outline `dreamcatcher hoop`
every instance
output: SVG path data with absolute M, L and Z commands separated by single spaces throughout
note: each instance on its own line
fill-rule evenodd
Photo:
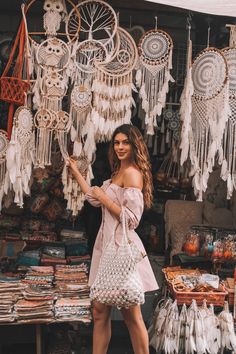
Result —
M 75 85 L 71 93 L 71 104 L 74 109 L 78 112 L 83 112 L 83 111 L 88 109 L 88 107 L 91 107 L 92 97 L 92 91 L 83 85 Z
M 33 130 L 33 116 L 31 110 L 24 106 L 20 106 L 16 111 L 14 115 L 14 124 L 17 129 L 17 138 L 18 138 L 21 145 L 27 145 L 30 139 L 31 139 L 31 135 Z
M 165 63 L 168 59 L 170 53 L 173 48 L 173 43 L 172 39 L 169 34 L 159 29 L 153 29 L 144 33 L 139 42 L 138 47 L 138 51 L 140 60 L 147 64 L 152 65 L 156 65 L 161 63 Z
M 226 60 L 220 50 L 210 47 L 201 51 L 194 60 L 192 66 L 192 76 L 194 88 L 193 98 L 200 100 L 207 100 L 212 99 L 216 96 L 222 91 L 225 86 L 227 80 L 228 74 L 227 65 Z
M 69 42 L 70 43 L 74 41 L 79 38 L 80 24 L 80 16 L 79 11 L 77 7 L 73 2 L 72 0 L 63 0 L 72 7 L 71 13 L 73 10 L 76 15 L 77 21 L 77 28 L 74 28 L 73 32 L 68 31 L 67 25 L 67 21 L 66 19 L 65 32 L 57 32 L 57 36 L 67 37 L 67 38 Z M 29 31 L 28 35 L 30 40 L 37 45 L 38 45 L 42 42 L 41 41 L 37 42 L 38 41 L 32 37 L 35 36 L 47 36 L 45 31 Z M 30 10 L 33 5 L 37 2 L 41 4 L 42 4 L 42 1 L 38 0 L 30 0 L 28 4 L 27 3 L 27 8 L 26 19 L 29 18 L 30 14 Z
M 77 14 L 80 13 L 80 37 L 84 40 L 88 39 L 89 40 L 103 40 L 104 45 L 108 44 L 113 38 L 116 32 L 117 28 L 117 17 L 115 12 L 111 6 L 105 2 L 101 0 L 86 0 L 77 5 L 77 12 L 73 8 L 68 16 L 68 20 L 66 25 L 66 29 L 67 33 L 73 33 L 78 25 L 78 19 Z M 98 27 L 94 29 L 93 26 L 95 23 Z
M 119 39 L 119 47 L 117 50 L 116 54 L 113 58 L 109 63 L 103 63 L 95 62 L 96 68 L 102 72 L 112 77 L 119 77 L 127 75 L 132 72 L 136 65 L 138 57 L 137 47 L 132 36 L 124 29 L 118 26 L 117 32 Z
M 36 53 L 36 59 L 38 63 L 42 69 L 45 69 L 45 67 L 56 67 L 56 70 L 59 72 L 63 70 L 68 66 L 70 59 L 70 50 L 67 44 L 63 41 L 55 37 L 52 37 L 47 39 L 40 44 L 37 48 Z

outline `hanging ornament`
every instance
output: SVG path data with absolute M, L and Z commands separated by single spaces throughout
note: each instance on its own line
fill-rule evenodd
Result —
M 229 114 L 229 102 L 227 72 L 227 66 L 225 58 L 217 48 L 206 48 L 194 59 L 192 70 L 192 76 L 194 88 L 192 99 L 191 129 L 190 138 L 190 157 L 192 164 L 192 171 L 194 191 L 198 200 L 202 201 L 202 192 L 206 191 L 209 174 L 214 165 L 217 152 L 219 156 L 219 163 L 221 164 L 223 159 L 222 140 L 223 134 Z
M 46 70 L 41 80 L 41 92 L 42 94 L 40 106 L 43 108 L 51 110 L 56 111 L 56 112 L 62 109 L 62 100 L 66 93 L 67 89 L 67 84 L 65 78 L 56 71 Z
M 46 66 L 52 67 L 58 71 L 60 71 L 64 69 L 68 66 L 70 59 L 70 50 L 68 45 L 63 41 L 55 37 L 54 37 L 47 39 L 44 41 L 38 46 L 37 45 L 36 58 L 37 62 L 44 70 Z
M 9 143 L 8 137 L 7 136 L 7 132 L 3 130 L 0 130 L 0 212 L 2 208 L 2 200 L 5 193 L 4 189 L 6 172 L 6 156 L 7 150 Z
M 228 120 L 226 124 L 226 128 L 224 132 L 223 143 L 224 158 L 222 163 L 221 176 L 223 180 L 227 181 L 227 197 L 228 199 L 232 197 L 233 192 L 234 188 L 236 191 L 236 48 L 231 48 L 229 47 L 222 50 L 222 52 L 226 60 L 228 66 L 229 86 L 229 103 L 231 112 Z
M 63 0 L 45 0 L 44 3 L 43 9 L 46 11 L 43 17 L 43 24 L 47 35 L 55 36 L 60 28 L 63 13 L 67 13 L 66 12 L 65 4 Z
M 15 194 L 14 201 L 18 206 L 23 207 L 23 194 L 30 195 L 30 181 L 32 173 L 32 166 L 34 159 L 34 137 L 33 120 L 33 116 L 30 110 L 24 106 L 20 106 L 16 111 L 14 115 L 13 127 L 12 132 L 11 139 L 8 147 L 7 154 L 7 168 L 9 179 L 9 186 L 11 186 Z
M 139 68 L 136 74 L 136 84 L 139 89 L 139 94 L 142 101 L 142 107 L 146 113 L 145 118 L 145 123 L 148 134 L 153 135 L 154 133 L 154 127 L 156 127 L 156 116 L 161 114 L 162 110 L 165 105 L 166 99 L 166 95 L 168 91 L 169 81 L 174 81 L 170 74 L 170 71 L 172 67 L 172 57 L 173 43 L 171 37 L 166 32 L 155 29 L 147 32 L 140 39 L 138 47 L 139 55 Z
M 120 45 L 115 57 L 108 63 L 103 63 L 95 62 L 96 68 L 97 68 L 92 88 L 93 94 L 93 107 L 91 115 L 94 126 L 96 137 L 96 142 L 101 141 L 110 140 L 112 134 L 116 127 L 125 123 L 130 123 L 132 105 L 135 105 L 132 95 L 132 90 L 135 89 L 133 83 L 133 70 L 136 64 L 137 58 L 137 49 L 134 41 L 127 31 L 119 27 L 118 32 Z

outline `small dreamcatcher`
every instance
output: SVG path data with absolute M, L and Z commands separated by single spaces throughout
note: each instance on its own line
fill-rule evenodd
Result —
M 223 180 L 227 181 L 227 198 L 231 197 L 233 193 L 233 189 L 236 189 L 236 47 L 229 47 L 222 50 L 222 52 L 226 60 L 228 66 L 229 86 L 229 103 L 231 112 L 228 120 L 226 124 L 226 128 L 224 132 L 223 143 L 224 158 L 222 163 L 221 176 Z
M 79 186 L 78 182 L 76 180 L 68 171 L 68 168 L 65 164 L 62 175 L 62 180 L 64 187 L 63 191 L 65 198 L 67 201 L 67 209 L 72 211 L 72 216 L 76 216 L 83 206 L 85 198 L 84 194 Z M 84 151 L 82 151 L 80 156 L 70 156 L 77 161 L 77 166 L 80 172 L 89 185 L 91 180 L 93 177 L 92 172 L 91 165 L 88 159 L 84 153 Z
M 30 110 L 24 106 L 20 106 L 16 111 L 14 115 L 13 126 L 11 138 L 7 152 L 7 167 L 10 183 L 15 194 L 14 201 L 18 206 L 23 207 L 23 197 L 24 193 L 28 195 L 30 194 L 30 181 L 32 173 L 32 167 L 34 159 L 34 139 L 33 116 Z
M 69 63 L 70 59 L 70 50 L 67 44 L 63 41 L 55 37 L 51 37 L 53 38 L 49 38 L 44 41 L 37 47 L 36 56 L 37 63 L 44 69 L 49 66 L 50 67 L 52 67 L 58 71 L 61 71 L 67 67 Z
M 62 109 L 62 100 L 66 93 L 67 89 L 67 85 L 66 81 L 61 74 L 54 70 L 50 70 L 45 72 L 41 80 L 41 101 L 40 106 L 47 109 L 57 112 Z
M 209 175 L 214 165 L 217 151 L 219 155 L 219 163 L 222 163 L 223 158 L 222 139 L 229 113 L 228 83 L 227 76 L 228 74 L 226 60 L 219 50 L 215 48 L 205 48 L 195 59 L 192 68 L 192 75 L 194 91 L 192 98 L 191 136 L 190 139 L 190 157 L 192 164 L 193 185 L 195 194 L 200 202 L 202 199 L 202 192 L 206 190 Z
M 67 12 L 65 4 L 65 2 L 61 0 L 45 0 L 44 3 L 43 9 L 45 10 L 45 13 L 43 17 L 43 26 L 46 32 L 46 35 L 55 36 L 59 30 L 61 25 L 61 23 Z
M 147 32 L 140 39 L 138 47 L 139 57 L 139 68 L 136 74 L 136 84 L 139 89 L 139 94 L 142 101 L 142 107 L 146 114 L 145 117 L 145 123 L 148 135 L 154 135 L 154 127 L 156 127 L 156 116 L 161 115 L 162 109 L 165 105 L 169 85 L 169 81 L 174 81 L 170 74 L 170 71 L 172 67 L 172 57 L 173 43 L 171 37 L 166 32 L 155 29 Z
M 97 70 L 96 71 L 92 89 L 93 93 L 93 99 L 92 120 L 95 128 L 96 140 L 99 141 L 110 140 L 112 134 L 116 127 L 124 123 L 130 123 L 131 115 L 131 109 L 134 102 L 132 95 L 133 85 L 133 70 L 137 61 L 137 49 L 134 41 L 127 31 L 119 27 L 118 29 L 119 43 L 120 41 L 119 48 L 114 58 L 108 63 L 103 63 L 95 62 Z

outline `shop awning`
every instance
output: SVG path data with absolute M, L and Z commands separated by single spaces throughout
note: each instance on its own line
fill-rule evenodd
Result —
M 224 16 L 236 17 L 236 0 L 145 0 L 152 2 L 181 8 L 204 13 L 217 15 Z

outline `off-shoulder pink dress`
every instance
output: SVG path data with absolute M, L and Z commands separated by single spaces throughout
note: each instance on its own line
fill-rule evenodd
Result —
M 102 188 L 109 197 L 116 203 L 121 206 L 122 210 L 125 214 L 130 230 L 129 237 L 137 246 L 140 250 L 145 253 L 145 250 L 141 240 L 134 230 L 138 225 L 142 215 L 144 207 L 143 194 L 138 188 L 123 188 L 109 180 L 108 180 L 103 183 Z M 102 206 L 102 222 L 98 232 L 93 251 L 89 280 L 89 285 L 91 286 L 95 279 L 103 249 L 116 229 L 115 235 L 117 244 L 119 245 L 122 237 L 122 225 L 118 221 L 116 217 L 96 199 L 94 198 L 92 193 L 93 187 L 90 187 L 86 194 L 86 198 L 93 206 L 97 207 Z M 137 269 L 140 275 L 143 285 L 144 292 L 156 290 L 159 288 L 149 261 L 147 255 L 137 265 Z

